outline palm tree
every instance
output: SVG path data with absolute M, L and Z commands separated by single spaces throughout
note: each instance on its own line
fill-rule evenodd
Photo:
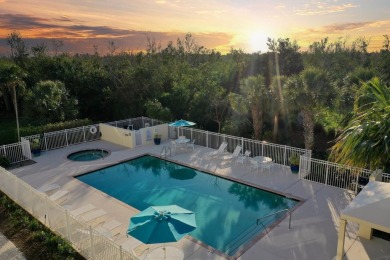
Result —
M 298 75 L 290 76 L 286 83 L 284 98 L 288 101 L 291 108 L 298 109 L 302 116 L 302 122 L 304 134 L 305 149 L 311 150 L 314 143 L 314 133 L 315 117 L 319 110 L 319 108 L 325 104 L 328 104 L 334 95 L 330 81 L 326 73 L 322 70 L 315 68 L 307 68 Z
M 6 62 L 0 64 L 0 92 L 3 96 L 7 105 L 9 96 L 12 97 L 12 102 L 14 106 L 14 110 L 16 118 L 17 133 L 18 139 L 18 143 L 20 140 L 19 124 L 18 111 L 18 105 L 17 101 L 16 88 L 19 88 L 23 90 L 25 86 L 25 82 L 23 81 L 24 73 L 20 67 L 15 64 Z
M 240 94 L 232 93 L 229 94 L 229 100 L 233 109 L 240 114 L 244 114 L 250 112 L 252 117 L 254 134 L 254 139 L 260 140 L 262 136 L 263 120 L 263 114 L 265 107 L 266 100 L 267 100 L 269 95 L 269 91 L 266 87 L 264 81 L 264 77 L 260 75 L 256 76 L 251 76 L 244 79 L 240 83 Z
M 390 88 L 384 84 L 379 78 L 373 78 L 371 81 L 364 83 L 358 92 L 358 96 L 355 101 L 352 118 L 348 124 L 336 140 L 336 144 L 332 148 L 330 157 L 339 163 L 346 164 L 358 167 L 365 167 L 373 169 L 385 166 L 390 163 L 389 151 L 390 147 Z

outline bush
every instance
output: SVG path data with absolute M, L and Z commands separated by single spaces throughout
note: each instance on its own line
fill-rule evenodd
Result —
M 56 131 L 73 128 L 89 125 L 93 124 L 92 120 L 88 119 L 79 119 L 81 120 L 76 120 L 60 122 L 56 123 L 51 123 L 41 126 L 29 126 L 20 128 L 20 135 L 23 136 L 27 136 L 44 133 L 45 132 L 51 132 Z
M 10 163 L 9 159 L 4 156 L 0 156 L 0 166 L 4 168 L 5 168 L 9 167 Z

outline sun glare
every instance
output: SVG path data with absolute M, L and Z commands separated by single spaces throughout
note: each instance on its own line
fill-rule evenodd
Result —
M 262 32 L 253 32 L 249 34 L 248 44 L 250 49 L 250 51 L 255 52 L 259 51 L 264 52 L 267 50 L 267 46 L 266 44 L 267 40 L 267 36 Z

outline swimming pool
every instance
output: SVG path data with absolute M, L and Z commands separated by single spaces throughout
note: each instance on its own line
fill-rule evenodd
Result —
M 152 205 L 169 205 L 174 204 L 195 212 L 197 227 L 190 235 L 194 238 L 226 254 L 231 256 L 248 247 L 248 242 L 278 220 L 283 216 L 275 215 L 262 221 L 262 225 L 256 225 L 257 219 L 278 211 L 295 207 L 300 201 L 283 196 L 200 171 L 178 164 L 150 156 L 144 156 L 76 177 L 81 181 L 100 190 L 141 211 Z

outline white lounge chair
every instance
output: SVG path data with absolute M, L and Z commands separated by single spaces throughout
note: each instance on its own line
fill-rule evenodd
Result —
M 222 159 L 226 160 L 235 159 L 238 157 L 242 149 L 242 146 L 241 145 L 237 145 L 233 153 L 234 154 L 227 155 L 222 157 Z
M 206 155 L 207 156 L 215 156 L 220 155 L 226 152 L 225 151 L 225 150 L 228 144 L 227 142 L 222 142 L 219 148 L 217 149 L 219 150 L 213 151 L 211 152 Z
M 66 196 L 69 192 L 66 190 L 60 190 L 56 192 L 49 196 L 49 199 L 53 201 L 57 201 L 55 202 L 60 203 L 59 201 L 60 201 L 65 198 L 66 198 Z
M 102 209 L 98 209 L 87 213 L 80 217 L 80 218 L 86 222 L 92 222 L 101 217 L 107 214 L 107 212 Z
M 85 204 L 87 205 L 84 205 L 78 208 L 73 210 L 69 210 L 69 212 L 71 215 L 76 216 L 76 217 L 86 213 L 96 208 L 94 205 L 90 204 Z
M 46 193 L 47 192 L 53 191 L 53 190 L 61 188 L 59 187 L 61 186 L 55 183 L 50 184 L 44 185 L 37 189 L 38 191 Z

